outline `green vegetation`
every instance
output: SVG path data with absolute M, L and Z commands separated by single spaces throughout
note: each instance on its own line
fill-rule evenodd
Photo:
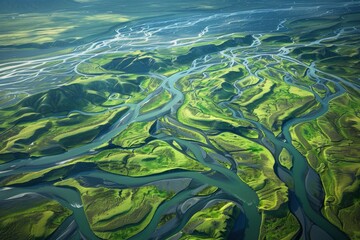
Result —
M 236 120 L 231 118 L 231 113 L 224 109 L 220 108 L 216 105 L 209 99 L 204 99 L 197 96 L 195 94 L 189 93 L 185 98 L 185 102 L 180 108 L 178 112 L 178 118 L 181 123 L 192 126 L 198 128 L 202 130 L 208 130 L 220 128 L 225 128 L 231 125 L 237 127 L 242 125 L 244 121 Z M 246 125 L 249 126 L 248 122 Z
M 218 189 L 218 187 L 212 186 L 208 186 L 204 188 L 199 192 L 196 194 L 199 196 L 204 196 L 209 195 L 217 191 Z
M 360 167 L 358 160 L 360 145 L 359 137 L 360 132 L 358 107 L 360 103 L 360 98 L 345 94 L 329 102 L 329 111 L 324 115 L 312 121 L 296 125 L 291 131 L 294 146 L 306 157 L 309 163 L 319 174 L 325 190 L 324 214 L 331 222 L 339 227 L 351 237 L 355 239 L 359 236 L 359 201 L 360 203 L 359 188 L 360 182 L 357 177 Z
M 162 227 L 164 225 L 173 219 L 176 218 L 176 213 L 171 213 L 163 215 L 158 224 L 158 228 Z
M 262 222 L 260 230 L 260 234 L 259 239 L 263 240 L 268 239 L 274 239 L 289 240 L 293 239 L 296 234 L 300 231 L 300 226 L 297 220 L 293 214 L 289 211 L 286 205 L 282 205 L 278 211 L 265 211 L 262 215 Z
M 231 68 L 210 74 L 210 78 L 203 78 L 203 76 L 190 76 L 183 78 L 179 81 L 179 86 L 182 91 L 186 93 L 184 102 L 177 113 L 177 118 L 182 123 L 203 130 L 224 129 L 242 126 L 243 127 L 249 127 L 251 124 L 244 120 L 233 118 L 231 112 L 226 108 L 220 107 L 218 103 L 233 96 L 236 92 L 235 88 L 230 84 L 240 80 L 244 75 L 244 66 L 236 66 L 238 67 Z M 195 78 L 190 83 L 189 79 Z M 213 93 L 216 95 L 209 94 L 209 92 Z
M 267 94 L 271 92 L 274 87 L 275 87 L 273 82 L 269 80 L 265 80 L 264 82 L 260 84 L 256 87 L 251 88 L 243 93 L 241 97 L 237 103 L 238 104 L 241 106 L 246 106 L 255 101 L 261 99 Z
M 69 172 L 78 170 L 85 167 L 89 167 L 85 161 L 80 159 L 75 159 L 60 165 L 48 168 L 38 171 L 29 172 L 13 175 L 9 177 L 4 179 L 0 182 L 0 186 L 8 186 L 26 184 L 32 182 L 52 182 L 66 177 Z
M 281 34 L 267 34 L 261 37 L 262 42 L 263 42 L 267 45 L 283 46 L 287 46 L 288 44 L 293 42 L 293 40 L 290 36 Z
M 118 109 L 109 111 L 97 116 L 85 116 L 79 113 L 72 113 L 64 118 L 45 118 L 34 121 L 27 121 L 23 123 L 19 123 L 14 126 L 7 128 L 0 137 L 1 138 L 0 153 L 0 159 L 3 161 L 10 161 L 17 158 L 33 156 L 38 157 L 46 155 L 58 154 L 63 152 L 70 148 L 91 142 L 100 132 L 110 127 L 121 116 L 125 113 L 127 109 L 126 106 Z M 23 117 L 28 114 L 24 114 Z
M 2 133 L 0 137 L 1 142 L 0 147 L 0 162 L 7 162 L 18 158 L 37 157 L 56 154 L 64 152 L 71 148 L 91 142 L 95 138 L 103 131 L 107 129 L 119 119 L 126 112 L 128 108 L 120 104 L 138 102 L 144 99 L 148 93 L 156 89 L 159 85 L 161 81 L 147 77 L 126 74 L 119 76 L 107 75 L 88 77 L 79 77 L 70 84 L 41 93 L 30 96 L 13 106 L 5 109 L 0 109 L 0 129 Z M 146 106 L 150 110 L 155 106 Z M 146 89 L 146 94 L 140 89 Z M 109 107 L 115 107 L 110 110 Z
M 249 76 L 242 79 L 242 80 L 238 82 L 238 85 L 242 88 L 253 86 L 257 84 L 258 82 L 259 84 L 260 79 L 255 76 Z
M 182 235 L 180 239 L 226 239 L 236 220 L 240 213 L 239 208 L 232 202 L 219 202 L 196 213 L 192 217 L 185 226 L 182 230 Z
M 118 174 L 136 177 L 151 175 L 177 169 L 179 170 L 196 171 L 210 171 L 208 167 L 204 166 L 195 160 L 177 150 L 165 142 L 157 140 L 151 142 L 144 146 L 133 150 L 135 151 L 118 149 L 110 150 L 105 150 L 97 154 L 78 158 L 64 164 L 39 171 L 14 175 L 1 181 L 0 184 L 6 186 L 21 184 L 36 180 L 49 181 L 59 180 L 67 176 L 67 174 L 75 169 L 88 168 L 94 168 L 94 163 L 102 170 Z
M 155 186 L 146 186 L 138 188 L 122 189 L 123 190 L 105 188 L 99 187 L 95 188 L 82 186 L 80 182 L 74 179 L 69 179 L 56 183 L 56 186 L 68 186 L 77 189 L 81 195 L 81 197 L 84 207 L 85 212 L 91 228 L 97 236 L 103 239 L 127 239 L 138 233 L 145 228 L 152 218 L 158 206 L 164 201 L 172 197 L 172 194 L 167 192 L 158 190 Z
M 288 201 L 287 192 L 287 188 L 283 182 L 277 177 L 273 170 L 273 166 L 275 161 L 271 153 L 264 147 L 252 141 L 229 132 L 224 132 L 216 136 L 209 137 L 219 150 L 228 152 L 238 164 L 238 177 L 256 191 L 260 201 L 258 208 L 261 210 L 274 210 L 279 209 L 280 205 Z
M 261 213 L 259 239 L 285 239 L 302 238 L 300 230 L 307 230 L 289 210 L 288 195 L 295 182 L 301 185 L 306 179 L 295 179 L 308 163 L 320 176 L 319 189 L 308 189 L 314 198 L 320 197 L 323 186 L 325 197 L 322 215 L 353 239 L 360 239 L 360 182 L 359 178 L 360 134 L 360 97 L 358 82 L 360 73 L 359 14 L 325 15 L 313 18 L 285 21 L 283 30 L 260 34 L 236 33 L 211 35 L 207 28 L 191 37 L 190 30 L 183 35 L 178 32 L 176 20 L 158 22 L 154 17 L 152 24 L 133 22 L 127 26 L 118 24 L 138 18 L 133 12 L 143 12 L 145 17 L 161 14 L 170 16 L 185 8 L 188 16 L 191 11 L 205 10 L 212 14 L 214 10 L 209 1 L 199 0 L 203 5 L 194 7 L 182 2 L 157 0 L 145 8 L 129 1 L 127 11 L 112 10 L 115 0 L 104 1 L 92 0 L 60 0 L 49 5 L 50 9 L 65 6 L 86 6 L 84 11 L 70 11 L 66 8 L 47 14 L 45 6 L 40 6 L 36 12 L 24 16 L 16 11 L 3 15 L 0 8 L 0 20 L 5 20 L 0 39 L 0 53 L 6 53 L 2 62 L 20 57 L 14 65 L 1 64 L 0 75 L 7 81 L 26 81 L 21 74 L 30 75 L 41 69 L 48 75 L 36 83 L 42 90 L 33 95 L 22 92 L 11 102 L 13 87 L 3 91 L 5 98 L 0 98 L 0 105 L 9 103 L 0 109 L 0 164 L 6 163 L 0 173 L 0 187 L 12 187 L 1 191 L 0 218 L 0 237 L 7 239 L 43 239 L 49 237 L 71 213 L 58 202 L 44 198 L 21 202 L 15 199 L 4 200 L 11 191 L 27 192 L 39 185 L 55 189 L 53 185 L 77 189 L 81 197 L 83 208 L 92 231 L 101 239 L 126 239 L 164 232 L 174 233 L 179 222 L 184 226 L 176 235 L 177 239 L 227 239 L 241 213 L 237 204 L 225 198 L 236 198 L 226 181 L 237 175 L 259 198 L 258 206 L 251 201 L 239 202 L 244 208 Z M 317 202 L 299 195 L 296 187 L 295 192 L 300 210 L 306 214 L 316 211 Z M 194 197 L 187 224 L 183 223 L 178 208 L 189 196 Z M 276 174 L 275 161 L 287 170 L 282 183 Z M 48 87 L 47 76 L 62 77 L 58 85 Z M 131 181 L 112 185 L 105 180 L 108 176 Z M 213 17 L 184 23 L 185 28 L 204 23 Z M 299 163 L 292 145 L 308 160 Z M 180 101 L 173 101 L 173 87 L 180 91 Z M 170 2 L 180 8 L 162 12 Z M 177 40 L 162 38 L 174 30 Z M 292 142 L 288 142 L 287 127 L 298 120 L 290 130 Z M 38 67 L 30 54 L 45 61 Z M 88 7 L 101 6 L 93 13 L 85 13 Z M 31 163 L 16 159 L 41 158 Z M 191 210 L 203 205 L 207 207 L 193 214 Z M 228 3 L 221 3 L 223 12 L 227 12 Z M 80 177 L 86 171 L 91 173 L 90 177 Z M 164 105 L 172 109 L 163 114 Z M 41 161 L 44 156 L 49 156 L 50 161 Z M 188 183 L 183 185 L 182 173 Z M 43 194 L 56 195 L 52 190 Z M 212 199 L 208 204 L 203 204 L 205 199 Z M 15 10 L 19 1 L 13 0 Z M 89 27 L 79 31 L 78 26 Z M 273 146 L 281 140 L 281 146 Z M 234 23 L 228 22 L 230 30 Z M 157 29 L 163 23 L 166 27 Z M 38 3 L 46 0 L 33 0 Z
M 291 154 L 289 152 L 286 148 L 283 148 L 280 154 L 278 159 L 279 159 L 280 164 L 290 170 L 291 169 L 293 165 L 292 161 L 293 161 Z
M 151 127 L 154 123 L 156 121 L 152 121 L 150 122 L 135 122 L 131 124 L 123 131 L 112 140 L 112 143 L 116 145 L 123 147 L 121 148 L 135 147 L 140 146 L 146 143 L 146 139 L 150 137 L 150 135 L 149 131 Z
M 161 129 L 161 132 L 167 134 L 167 135 L 176 137 L 180 139 L 194 141 L 206 144 L 206 139 L 200 132 L 196 130 L 190 129 L 187 126 L 183 125 L 174 119 L 168 117 L 164 117 L 164 118 L 159 119 L 162 126 L 163 126 L 167 129 L 165 130 Z M 178 143 L 174 142 L 174 146 Z M 180 145 L 179 147 L 178 145 L 178 149 L 181 149 Z
M 26 199 L 20 203 L 18 199 L 10 200 L 8 201 L 14 201 L 18 203 L 16 206 L 5 203 L 0 206 L 0 235 L 2 239 L 44 239 L 51 235 L 61 224 L 67 217 L 71 215 L 71 211 L 61 206 L 58 202 L 41 197 L 36 196 L 36 198 Z
M 162 107 L 170 100 L 171 100 L 171 95 L 167 90 L 163 90 L 155 97 L 150 100 L 144 104 L 140 111 L 141 113 L 145 113 L 151 111 L 155 109 L 158 109 Z
M 281 80 L 277 80 L 283 78 L 276 72 L 266 70 L 266 71 L 261 72 L 265 79 L 263 82 L 259 83 L 252 87 L 247 89 L 242 93 L 241 97 L 232 103 L 235 108 L 241 110 L 247 118 L 253 119 L 258 121 L 271 130 L 272 130 L 276 136 L 281 130 L 283 122 L 288 119 L 300 116 L 310 109 L 316 107 L 316 102 L 313 94 L 298 87 L 292 86 Z
M 291 56 L 301 60 L 309 64 L 315 60 L 318 68 L 324 71 L 329 72 L 338 76 L 341 76 L 350 82 L 357 82 L 357 77 L 359 73 L 359 48 L 358 43 L 360 39 L 356 34 L 353 34 L 348 36 L 343 36 L 327 39 L 322 42 L 326 45 L 320 46 L 315 46 L 297 47 L 291 52 Z M 296 41 L 307 43 L 322 39 L 327 33 L 335 31 L 341 26 L 344 27 L 351 27 L 355 25 L 358 25 L 359 13 L 348 13 L 341 16 L 336 15 L 323 17 L 311 18 L 304 20 L 297 20 L 290 23 L 291 29 L 302 34 L 293 37 Z
M 227 48 L 241 46 L 247 46 L 251 45 L 253 41 L 253 37 L 250 35 L 246 35 L 248 36 L 240 37 L 235 37 L 217 45 L 215 44 L 207 44 L 205 45 L 192 47 L 188 52 L 187 54 L 178 56 L 176 59 L 176 63 L 181 64 L 188 64 L 192 62 L 194 60 L 207 54 L 218 52 Z
M 176 169 L 181 169 L 195 171 L 206 171 L 211 170 L 195 160 L 184 154 L 163 141 L 155 140 L 142 147 L 136 149 L 132 151 L 116 150 L 108 150 L 101 152 L 101 153 L 89 158 L 88 160 L 95 161 L 100 168 L 106 171 L 129 176 L 143 176 L 155 174 Z

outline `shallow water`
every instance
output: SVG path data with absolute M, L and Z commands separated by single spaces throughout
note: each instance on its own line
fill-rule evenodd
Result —
M 223 64 L 231 67 L 237 64 L 243 64 L 251 75 L 260 77 L 257 72 L 250 71 L 249 62 L 255 59 L 272 58 L 271 63 L 266 67 L 270 69 L 282 62 L 291 62 L 307 68 L 307 74 L 309 78 L 320 83 L 330 81 L 336 85 L 336 93 L 327 93 L 322 99 L 313 89 L 307 89 L 315 95 L 320 107 L 300 117 L 290 119 L 284 122 L 281 133 L 277 135 L 255 120 L 244 117 L 241 112 L 230 108 L 231 101 L 242 95 L 239 93 L 234 99 L 221 103 L 231 111 L 235 119 L 245 119 L 253 123 L 257 130 L 264 134 L 256 140 L 269 149 L 276 159 L 274 171 L 283 182 L 295 184 L 289 195 L 290 211 L 297 217 L 302 229 L 295 239 L 347 239 L 346 235 L 326 219 L 315 209 L 320 207 L 310 200 L 308 187 L 305 180 L 310 168 L 306 159 L 292 144 L 289 129 L 297 124 L 315 119 L 325 114 L 328 110 L 330 101 L 347 91 L 344 86 L 358 90 L 358 85 L 333 74 L 318 69 L 314 63 L 310 65 L 290 56 L 289 51 L 295 46 L 270 46 L 262 43 L 261 37 L 266 34 L 277 33 L 287 33 L 286 24 L 294 20 L 356 12 L 360 9 L 359 3 L 355 1 L 295 1 L 290 3 L 286 1 L 257 1 L 257 3 L 236 1 L 225 1 L 223 7 L 211 2 L 216 9 L 185 8 L 173 9 L 169 0 L 168 9 L 156 15 L 156 1 L 148 8 L 153 11 L 151 16 L 141 17 L 145 10 L 140 8 L 138 14 L 132 7 L 127 8 L 138 18 L 128 22 L 109 26 L 109 30 L 86 37 L 81 44 L 73 43 L 53 50 L 70 49 L 67 53 L 49 54 L 53 49 L 28 49 L 23 53 L 14 50 L 10 59 L 2 58 L 0 65 L 0 108 L 4 109 L 22 100 L 27 96 L 53 89 L 68 83 L 76 76 L 92 76 L 79 70 L 82 64 L 113 54 L 121 54 L 139 50 L 144 51 L 167 49 L 182 46 L 191 46 L 200 42 L 211 42 L 228 38 L 237 34 L 250 35 L 254 38 L 250 46 L 234 47 L 202 56 L 194 60 L 189 68 L 169 76 L 165 76 L 158 73 L 149 73 L 150 77 L 162 80 L 160 88 L 168 90 L 172 96 L 170 101 L 160 108 L 144 113 L 139 112 L 143 105 L 158 95 L 159 91 L 154 91 L 141 101 L 133 104 L 123 104 L 130 109 L 108 129 L 100 134 L 90 143 L 73 148 L 62 154 L 37 158 L 19 159 L 0 165 L 0 177 L 3 178 L 17 174 L 37 171 L 65 163 L 77 157 L 94 154 L 96 148 L 108 142 L 134 122 L 155 120 L 165 116 L 174 116 L 184 99 L 184 93 L 178 90 L 177 85 L 181 78 L 203 73 L 205 78 L 209 68 Z M 237 169 L 234 162 L 231 170 L 207 161 L 208 155 L 202 148 L 201 143 L 182 140 L 174 136 L 153 134 L 152 137 L 169 142 L 175 140 L 183 148 L 182 152 L 190 151 L 199 162 L 209 167 L 214 174 L 177 171 L 135 178 L 108 173 L 92 167 L 66 177 L 80 177 L 91 185 L 109 186 L 106 182 L 123 187 L 137 187 L 163 180 L 188 178 L 200 184 L 216 185 L 221 191 L 207 196 L 196 202 L 181 215 L 182 222 L 157 232 L 156 227 L 161 217 L 170 207 L 180 205 L 193 197 L 191 188 L 185 190 L 157 209 L 152 220 L 145 229 L 133 238 L 138 239 L 164 239 L 178 232 L 192 215 L 203 208 L 208 202 L 218 199 L 226 199 L 236 202 L 241 208 L 246 220 L 246 228 L 241 230 L 244 239 L 258 239 L 261 222 L 261 216 L 257 208 L 259 200 L 255 192 L 232 171 Z M 29 192 L 35 192 L 56 200 L 74 212 L 70 220 L 65 221 L 50 239 L 63 239 L 81 235 L 88 239 L 96 239 L 87 221 L 79 193 L 71 189 L 53 186 L 51 182 L 35 182 L 0 191 L 0 200 L 11 201 L 12 197 Z M 338 32 L 304 46 L 320 45 L 329 40 L 360 33 L 358 28 L 339 28 Z M 279 164 L 278 157 L 282 148 L 286 148 L 293 158 L 293 168 L 289 170 Z M 95 8 L 106 10 L 109 5 L 95 2 L 83 6 L 89 11 L 96 11 Z M 313 172 L 310 179 L 322 188 L 319 176 Z M 284 79 L 289 85 L 297 86 L 290 77 Z M 103 113 L 89 113 L 76 110 L 76 113 L 94 115 Z M 188 127 L 192 131 L 204 134 L 201 130 Z M 122 12 L 114 7 L 113 12 Z M 229 159 L 224 151 L 223 158 Z M 4 49 L 4 54 L 12 51 Z M 9 4 L 1 0 L 0 4 Z M 317 192 L 321 195 L 321 188 Z

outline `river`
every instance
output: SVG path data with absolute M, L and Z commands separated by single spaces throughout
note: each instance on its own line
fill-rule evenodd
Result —
M 188 46 L 200 42 L 209 42 L 230 37 L 235 33 L 251 34 L 254 42 L 248 46 L 231 48 L 195 59 L 189 68 L 169 76 L 164 76 L 158 73 L 149 73 L 149 77 L 162 80 L 159 88 L 138 103 L 121 105 L 129 107 L 128 111 L 110 128 L 90 143 L 70 150 L 62 154 L 33 159 L 18 159 L 0 166 L 0 177 L 5 177 L 17 174 L 37 171 L 58 165 L 77 157 L 94 153 L 94 149 L 108 142 L 131 124 L 140 121 L 148 121 L 173 114 L 184 100 L 184 94 L 176 88 L 177 82 L 182 78 L 198 74 L 206 74 L 208 68 L 224 64 L 231 67 L 237 64 L 243 64 L 250 75 L 257 76 L 257 72 L 252 72 L 247 63 L 265 56 L 273 58 L 272 64 L 276 65 L 280 60 L 292 62 L 308 69 L 307 73 L 309 78 L 320 83 L 331 81 L 336 85 L 336 93 L 327 92 L 325 97 L 321 98 L 313 89 L 307 88 L 320 104 L 319 108 L 303 116 L 285 121 L 280 135 L 276 136 L 263 125 L 251 119 L 246 119 L 240 111 L 232 108 L 233 117 L 246 120 L 252 123 L 264 135 L 257 141 L 268 148 L 275 157 L 274 173 L 287 185 L 295 184 L 289 194 L 290 209 L 301 224 L 302 230 L 297 239 L 308 239 L 314 234 L 321 239 L 347 239 L 346 235 L 322 216 L 320 211 L 316 211 L 319 207 L 312 201 L 306 178 L 310 173 L 314 182 L 322 187 L 319 176 L 311 169 L 306 160 L 292 144 L 289 129 L 297 124 L 318 118 L 327 112 L 330 101 L 346 91 L 340 82 L 358 90 L 356 85 L 349 83 L 341 78 L 317 69 L 315 63 L 307 64 L 289 56 L 287 47 L 280 46 L 263 47 L 261 36 L 268 33 L 287 33 L 286 23 L 293 19 L 310 17 L 329 14 L 330 9 L 342 12 L 347 12 L 348 3 L 340 5 L 318 6 L 289 6 L 273 9 L 260 9 L 230 12 L 187 14 L 177 18 L 164 17 L 140 20 L 118 26 L 114 32 L 97 41 L 76 47 L 71 53 L 43 58 L 22 60 L 0 64 L 0 92 L 2 108 L 20 100 L 25 95 L 33 94 L 63 85 L 68 77 L 74 75 L 87 75 L 78 70 L 80 65 L 92 59 L 111 54 L 140 50 L 144 51 L 181 46 Z M 251 240 L 258 238 L 261 221 L 261 216 L 257 208 L 259 201 L 255 191 L 246 184 L 238 177 L 233 168 L 228 169 L 206 161 L 207 154 L 199 143 L 159 134 L 152 137 L 170 142 L 174 140 L 193 154 L 199 162 L 210 168 L 213 174 L 184 171 L 177 171 L 161 174 L 134 178 L 113 174 L 90 168 L 67 177 L 80 177 L 96 185 L 111 186 L 118 184 L 119 186 L 136 187 L 164 180 L 191 178 L 199 184 L 217 186 L 221 191 L 200 199 L 181 215 L 183 222 L 159 233 L 155 231 L 161 216 L 173 206 L 180 205 L 192 198 L 191 189 L 186 189 L 158 208 L 150 224 L 133 239 L 160 238 L 168 237 L 180 230 L 194 213 L 202 209 L 210 201 L 218 199 L 227 199 L 235 202 L 241 207 L 246 219 L 246 228 L 244 232 L 244 239 Z M 73 216 L 62 224 L 51 238 L 58 239 L 78 238 L 80 235 L 88 239 L 97 239 L 87 222 L 79 193 L 72 189 L 54 186 L 45 182 L 11 188 L 0 189 L 0 199 L 4 200 L 20 194 L 29 193 L 38 193 L 56 200 L 74 212 Z M 171 99 L 163 107 L 141 114 L 141 107 L 150 100 L 157 96 L 163 88 L 171 93 Z M 278 157 L 283 148 L 287 149 L 293 158 L 293 168 L 289 170 L 279 164 Z M 336 38 L 359 30 L 344 29 L 331 37 Z M 299 87 L 289 77 L 284 79 L 288 84 Z M 234 82 L 238 97 L 241 97 L 241 91 Z M 231 101 L 226 101 L 222 105 L 229 108 Z M 203 130 L 189 129 L 203 135 Z M 222 157 L 233 163 L 229 156 Z M 78 111 L 82 114 L 102 114 L 100 113 L 87 113 Z M 320 40 L 312 44 L 322 44 Z M 208 143 L 207 148 L 215 148 Z

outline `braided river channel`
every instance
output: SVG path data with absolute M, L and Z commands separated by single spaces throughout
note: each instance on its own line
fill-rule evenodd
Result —
M 72 178 L 79 179 L 89 187 L 100 187 L 122 189 L 152 185 L 172 189 L 176 194 L 156 208 L 151 219 L 145 227 L 129 239 L 166 239 L 180 232 L 195 213 L 214 203 L 225 200 L 233 202 L 241 211 L 228 235 L 228 239 L 242 239 L 251 240 L 259 238 L 262 219 L 258 206 L 260 201 L 256 191 L 239 177 L 238 162 L 226 151 L 220 151 L 209 138 L 209 132 L 183 123 L 177 117 L 177 113 L 186 100 L 185 93 L 180 90 L 180 81 L 185 79 L 196 82 L 199 77 L 203 80 L 211 77 L 210 71 L 216 67 L 222 71 L 241 65 L 246 69 L 246 75 L 260 80 L 255 84 L 263 84 L 266 80 L 260 72 L 265 69 L 279 73 L 287 85 L 312 93 L 317 104 L 317 108 L 310 108 L 298 117 L 295 112 L 282 122 L 281 131 L 275 133 L 262 123 L 243 113 L 241 108 L 236 108 L 233 103 L 240 99 L 246 88 L 239 85 L 240 79 L 233 82 L 234 93 L 232 97 L 219 103 L 220 107 L 227 110 L 235 120 L 249 122 L 258 134 L 252 141 L 266 148 L 274 158 L 273 170 L 276 175 L 288 188 L 288 204 L 290 212 L 294 215 L 301 228 L 292 239 L 350 239 L 345 233 L 323 216 L 321 211 L 325 195 L 320 176 L 309 164 L 306 158 L 293 144 L 291 129 L 297 125 L 317 119 L 327 113 L 331 101 L 352 89 L 359 92 L 359 84 L 317 67 L 317 61 L 307 62 L 288 54 L 295 48 L 326 46 L 327 42 L 360 34 L 360 30 L 355 26 L 340 26 L 334 31 L 312 42 L 298 43 L 264 44 L 263 39 L 268 34 L 292 35 L 291 24 L 295 20 L 346 14 L 360 10 L 360 4 L 356 1 L 328 3 L 324 2 L 290 3 L 274 8 L 256 8 L 248 10 L 233 9 L 220 11 L 201 11 L 140 19 L 117 25 L 95 40 L 75 47 L 70 52 L 42 57 L 26 57 L 0 63 L 0 107 L 4 109 L 21 102 L 24 98 L 69 84 L 76 77 L 88 78 L 97 75 L 81 70 L 84 64 L 109 56 L 139 51 L 148 52 L 224 41 L 240 34 L 248 36 L 249 43 L 212 50 L 196 56 L 187 67 L 168 75 L 152 69 L 144 75 L 161 83 L 152 91 L 142 90 L 145 97 L 139 101 L 119 104 L 98 112 L 74 109 L 64 115 L 51 116 L 60 119 L 73 114 L 88 116 L 98 116 L 124 107 L 127 111 L 90 141 L 57 154 L 38 157 L 20 157 L 0 165 L 0 179 L 3 180 L 19 174 L 33 173 L 66 164 L 77 158 L 92 156 L 116 146 L 108 143 L 134 123 L 156 121 L 149 131 L 151 141 L 159 140 L 167 143 L 211 170 L 202 172 L 187 170 L 172 170 L 145 176 L 133 177 L 104 171 L 91 162 L 83 162 L 66 174 L 62 180 Z M 44 181 L 40 179 L 0 188 L 0 200 L 2 204 L 20 204 L 40 195 L 54 200 L 73 212 L 48 238 L 53 239 L 100 239 L 93 231 L 87 217 L 80 193 L 76 189 L 63 186 L 55 186 L 53 181 Z M 313 88 L 298 84 L 288 70 L 276 67 L 285 62 L 307 69 L 303 77 L 326 89 L 321 97 Z M 166 103 L 149 111 L 141 111 L 148 103 L 154 101 L 164 90 L 172 95 Z M 164 133 L 180 130 L 180 128 L 204 138 L 204 143 Z M 279 160 L 283 148 L 292 156 L 292 169 L 285 168 Z M 159 229 L 158 224 L 161 217 L 176 208 L 176 218 Z M 197 196 L 194 191 L 208 185 L 218 187 L 217 191 L 205 196 Z M 227 163 L 229 168 L 219 164 L 215 158 Z M 253 65 L 265 59 L 266 63 L 257 67 Z M 168 119 L 169 124 L 159 121 L 160 117 Z M 329 82 L 333 85 L 332 92 L 327 88 Z M 210 96 L 214 89 L 208 89 Z

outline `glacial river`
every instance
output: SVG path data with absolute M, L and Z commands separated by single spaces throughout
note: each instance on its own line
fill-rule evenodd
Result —
M 243 64 L 248 70 L 250 75 L 257 76 L 248 65 L 251 60 L 271 57 L 273 65 L 280 61 L 289 61 L 308 68 L 307 74 L 309 78 L 320 84 L 330 81 L 335 84 L 336 93 L 326 92 L 326 96 L 322 98 L 310 88 L 316 99 L 320 104 L 320 108 L 301 117 L 288 120 L 283 124 L 281 133 L 277 137 L 263 125 L 250 119 L 246 119 L 241 112 L 231 109 L 235 118 L 245 119 L 253 123 L 256 128 L 265 134 L 256 141 L 269 149 L 276 159 L 274 170 L 278 177 L 287 185 L 294 184 L 294 190 L 289 192 L 290 209 L 301 224 L 302 232 L 296 239 L 308 239 L 315 236 L 319 239 L 347 239 L 346 235 L 324 218 L 319 210 L 323 200 L 315 197 L 324 195 L 319 177 L 309 166 L 305 158 L 292 146 L 289 129 L 299 123 L 315 119 L 327 112 L 330 100 L 340 95 L 346 91 L 340 82 L 357 89 L 356 85 L 347 82 L 339 77 L 317 70 L 315 62 L 310 65 L 288 56 L 288 47 L 263 47 L 260 38 L 262 34 L 287 31 L 286 22 L 298 18 L 331 14 L 335 10 L 341 12 L 347 12 L 352 2 L 341 5 L 327 6 L 287 6 L 283 8 L 220 13 L 200 13 L 196 15 L 186 15 L 176 18 L 145 19 L 117 27 L 114 32 L 97 41 L 74 48 L 73 52 L 62 55 L 36 59 L 30 59 L 0 64 L 0 101 L 3 108 L 16 102 L 25 96 L 60 86 L 67 82 L 71 76 L 84 75 L 78 69 L 79 65 L 99 56 L 138 50 L 149 50 L 189 45 L 199 42 L 208 42 L 221 38 L 226 39 L 235 33 L 244 33 L 253 35 L 253 43 L 249 46 L 233 48 L 203 56 L 193 61 L 191 67 L 168 77 L 155 73 L 150 73 L 151 78 L 159 78 L 162 82 L 159 88 L 137 104 L 127 104 L 129 110 L 107 131 L 88 144 L 74 148 L 63 154 L 35 159 L 19 159 L 0 166 L 0 177 L 10 176 L 16 174 L 37 171 L 61 164 L 82 155 L 92 154 L 97 147 L 109 141 L 133 122 L 152 120 L 176 112 L 184 99 L 184 94 L 176 88 L 176 83 L 184 77 L 199 74 L 205 74 L 208 68 L 219 65 L 230 67 L 236 64 Z M 200 144 L 159 134 L 152 137 L 169 142 L 175 140 L 183 147 L 193 153 L 197 160 L 212 169 L 210 173 L 175 171 L 157 175 L 133 178 L 104 172 L 94 168 L 92 164 L 85 164 L 83 171 L 72 173 L 71 177 L 80 177 L 89 184 L 106 186 L 135 187 L 166 180 L 177 180 L 192 179 L 201 184 L 217 186 L 222 190 L 211 195 L 197 199 L 191 194 L 192 190 L 186 189 L 158 208 L 150 224 L 133 239 L 157 238 L 162 239 L 170 236 L 180 230 L 191 216 L 213 200 L 226 199 L 236 202 L 246 217 L 239 219 L 238 224 L 246 223 L 244 239 L 251 240 L 258 238 L 261 218 L 257 208 L 259 200 L 255 192 L 239 178 L 234 170 L 237 164 L 227 156 L 222 156 L 233 165 L 229 170 L 209 161 L 209 157 Z M 72 210 L 74 214 L 52 235 L 51 239 L 67 239 L 82 236 L 87 239 L 96 239 L 87 222 L 78 192 L 72 189 L 53 186 L 47 183 L 37 183 L 20 187 L 0 189 L 0 199 L 10 201 L 15 196 L 38 193 L 57 200 L 64 206 Z M 159 218 L 172 207 L 186 204 L 191 204 L 183 211 L 180 223 L 173 224 L 171 228 L 155 231 Z M 163 89 L 169 90 L 173 98 L 161 108 L 142 114 L 140 112 L 142 106 L 157 95 Z M 293 157 L 293 167 L 291 171 L 280 165 L 278 160 L 279 154 L 283 148 L 287 149 Z M 340 29 L 339 33 L 334 33 L 333 38 L 348 34 L 359 33 L 357 29 Z M 284 74 L 286 83 L 297 86 L 289 75 Z M 201 130 L 191 129 L 206 137 Z M 224 107 L 229 107 L 230 102 L 223 102 Z M 240 89 L 236 97 L 241 97 Z M 321 44 L 320 40 L 312 44 Z M 210 143 L 207 147 L 214 148 Z

